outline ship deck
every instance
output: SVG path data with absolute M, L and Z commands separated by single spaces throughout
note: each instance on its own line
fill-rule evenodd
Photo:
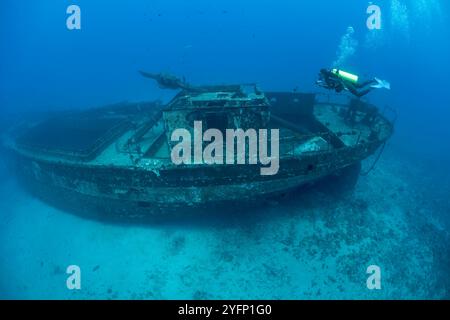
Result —
M 161 114 L 156 117 L 154 112 L 142 113 L 138 116 L 127 113 L 113 114 L 105 108 L 105 112 L 93 112 L 91 118 L 87 116 L 80 118 L 73 115 L 64 119 L 53 119 L 45 122 L 33 128 L 17 140 L 15 148 L 21 153 L 48 161 L 56 161 L 88 166 L 140 167 L 149 170 L 163 166 L 171 165 L 170 156 L 170 151 Z M 343 147 L 353 147 L 369 141 L 373 138 L 375 128 L 379 133 L 385 121 L 380 117 L 373 126 L 369 126 L 362 120 L 366 115 L 361 112 L 356 112 L 356 121 L 350 123 L 345 116 L 348 108 L 342 105 L 336 105 L 324 103 L 317 103 L 312 106 L 311 115 L 299 117 L 294 123 L 288 119 L 283 120 L 274 115 L 269 124 L 270 128 L 280 128 L 280 157 L 297 157 L 307 154 L 318 152 L 324 152 Z M 385 135 L 389 134 L 385 128 Z

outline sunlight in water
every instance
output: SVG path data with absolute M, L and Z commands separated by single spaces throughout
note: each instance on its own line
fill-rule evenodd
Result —
M 337 52 L 337 58 L 333 63 L 333 67 L 341 67 L 345 65 L 348 61 L 355 53 L 358 46 L 358 42 L 353 35 L 355 31 L 353 27 L 349 26 L 345 34 L 341 39 Z
M 410 40 L 410 27 L 408 11 L 407 6 L 399 0 L 392 0 L 391 7 L 391 27 L 393 32 L 398 35 L 405 38 L 406 40 Z

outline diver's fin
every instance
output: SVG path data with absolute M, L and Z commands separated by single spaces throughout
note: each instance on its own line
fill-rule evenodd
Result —
M 159 76 L 156 74 L 150 73 L 139 70 L 138 71 L 142 76 L 153 79 L 157 80 L 155 79 Z
M 374 80 L 378 83 L 371 86 L 373 88 L 383 88 L 389 90 L 390 90 L 390 83 L 388 81 L 379 79 L 378 78 L 374 78 Z

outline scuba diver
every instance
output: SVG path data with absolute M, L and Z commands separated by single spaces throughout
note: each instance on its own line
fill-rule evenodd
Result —
M 319 75 L 319 79 L 316 84 L 330 90 L 334 90 L 339 93 L 345 90 L 350 91 L 354 95 L 360 98 L 367 94 L 372 90 L 378 88 L 384 88 L 390 90 L 390 85 L 387 81 L 376 78 L 360 83 L 358 76 L 338 69 L 333 69 L 329 70 L 325 69 L 321 69 Z
M 175 90 L 180 89 L 190 91 L 192 91 L 196 89 L 184 80 L 186 79 L 181 79 L 175 76 L 170 74 L 158 73 L 158 74 L 143 72 L 144 71 L 139 71 L 139 73 L 145 77 L 155 80 L 158 84 L 160 88 L 165 89 L 171 89 Z

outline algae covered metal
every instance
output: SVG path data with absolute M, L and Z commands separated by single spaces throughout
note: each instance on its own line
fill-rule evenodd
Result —
M 57 206 L 84 213 L 112 216 L 140 217 L 220 204 L 250 202 L 275 196 L 360 163 L 364 159 L 373 154 L 392 134 L 393 126 L 376 108 L 357 99 L 341 103 L 312 94 L 293 92 L 264 92 L 253 85 L 229 85 L 182 89 L 166 106 L 158 102 L 138 103 L 124 103 L 78 112 L 66 113 L 17 127 L 6 143 L 15 156 L 19 175 L 24 184 L 32 193 Z M 172 138 L 178 128 L 195 138 L 197 125 L 201 124 L 202 136 L 210 128 L 224 133 L 223 149 L 212 152 L 216 160 L 212 162 L 191 160 L 179 163 L 173 160 L 174 149 L 179 147 L 179 140 Z M 270 164 L 266 162 L 253 162 L 249 154 L 241 155 L 251 148 L 250 129 L 257 134 L 257 143 L 266 142 L 266 156 L 277 153 L 277 170 L 269 174 L 261 174 Z M 245 133 L 242 148 L 234 147 L 239 137 L 233 136 L 234 159 L 226 149 L 230 144 L 224 131 L 239 129 Z M 196 151 L 205 152 L 213 139 L 192 142 L 192 158 Z M 260 135 L 265 132 L 264 140 Z

